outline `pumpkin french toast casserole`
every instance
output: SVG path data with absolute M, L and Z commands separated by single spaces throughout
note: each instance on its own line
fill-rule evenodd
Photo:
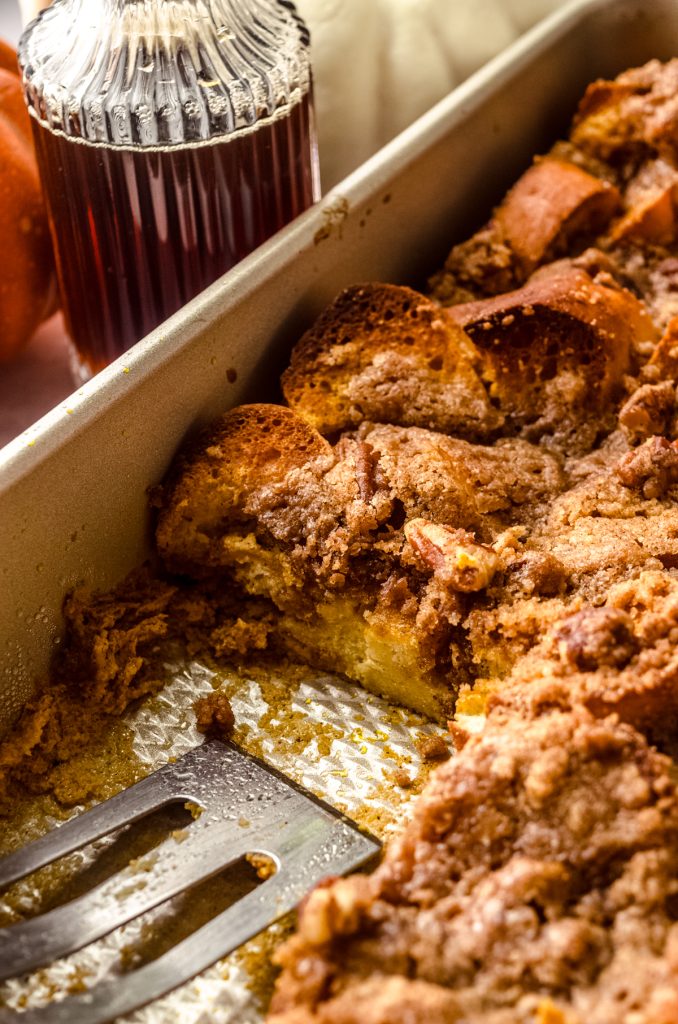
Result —
M 278 1024 L 477 1024 L 678 1024 L 678 800 L 668 756 L 678 723 L 678 63 L 653 63 L 588 87 L 567 138 L 533 163 L 475 235 L 454 247 L 425 294 L 392 284 L 368 283 L 346 289 L 297 343 L 281 381 L 285 405 L 247 405 L 230 411 L 186 447 L 153 497 L 159 567 L 106 596 L 70 599 L 60 674 L 116 711 L 154 685 L 145 675 L 149 651 L 171 629 L 200 630 L 216 654 L 238 657 L 269 647 L 309 666 L 336 671 L 387 698 L 451 725 L 459 753 L 438 770 L 375 874 L 330 882 L 310 895 L 300 914 L 299 933 L 284 946 L 271 1020 Z M 37 701 L 25 713 L 12 754 L 12 771 L 32 751 L 54 751 L 31 722 L 50 711 Z M 487 715 L 483 731 L 470 737 L 463 725 L 474 712 Z

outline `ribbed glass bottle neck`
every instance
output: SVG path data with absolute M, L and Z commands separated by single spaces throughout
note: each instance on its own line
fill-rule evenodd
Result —
M 69 136 L 110 145 L 161 146 L 204 141 L 253 127 L 261 120 L 281 115 L 284 109 L 300 101 L 310 88 L 308 33 L 287 0 L 57 0 L 25 33 L 18 48 L 31 112 L 42 123 Z

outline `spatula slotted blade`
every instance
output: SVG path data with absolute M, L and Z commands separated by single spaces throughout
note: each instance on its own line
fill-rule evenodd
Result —
M 76 818 L 0 862 L 0 885 L 5 885 L 168 804 L 189 801 L 203 809 L 179 841 L 170 837 L 153 852 L 152 869 L 138 886 L 138 867 L 133 865 L 81 897 L 43 915 L 0 931 L 0 978 L 17 977 L 71 953 L 237 861 L 246 854 L 262 854 L 277 867 L 274 875 L 157 959 L 131 973 L 98 984 L 89 991 L 42 1007 L 23 1011 L 0 1010 L 0 1024 L 103 1024 L 149 1003 L 201 973 L 296 906 L 300 899 L 325 876 L 348 873 L 371 859 L 379 849 L 378 841 L 360 832 L 354 824 L 258 760 L 227 743 L 210 740 L 113 799 Z

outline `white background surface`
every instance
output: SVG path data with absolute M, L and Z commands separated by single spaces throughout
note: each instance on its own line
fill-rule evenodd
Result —
M 69 370 L 68 353 L 62 320 L 58 315 L 42 326 L 23 351 L 9 364 L 0 364 L 0 447 L 6 443 L 71 393 L 75 389 Z M 0 0 L 0 37 L 16 46 L 21 30 L 21 23 L 18 5 L 14 0 Z
M 21 29 L 21 24 L 18 4 L 13 0 L 0 0 L 0 36 L 15 45 L 18 40 Z

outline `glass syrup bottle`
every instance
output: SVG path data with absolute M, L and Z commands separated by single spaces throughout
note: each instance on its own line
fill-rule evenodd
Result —
M 19 53 L 53 239 L 66 326 L 73 344 L 76 375 L 82 381 L 101 369 L 320 197 L 307 31 L 288 0 L 57 0 L 23 33 Z

